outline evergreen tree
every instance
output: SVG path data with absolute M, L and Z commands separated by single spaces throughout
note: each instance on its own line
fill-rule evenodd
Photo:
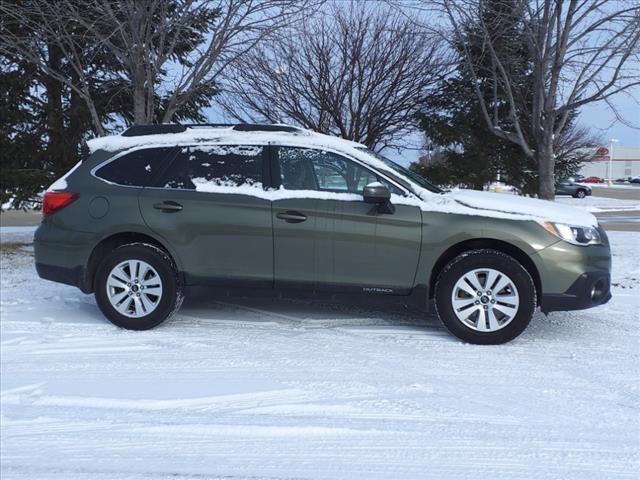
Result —
M 32 93 L 36 86 L 34 80 L 34 72 L 24 65 L 13 64 L 7 57 L 1 57 L 0 62 L 0 201 L 3 205 L 13 198 L 14 205 L 19 206 L 33 197 L 51 180 L 47 171 L 46 138 L 46 125 L 44 121 L 44 106 L 41 98 Z
M 0 199 L 3 205 L 10 201 L 14 208 L 29 206 L 39 201 L 38 194 L 72 167 L 86 153 L 83 149 L 84 140 L 97 133 L 85 100 L 66 83 L 47 73 L 47 69 L 53 70 L 74 84 L 78 84 L 77 73 L 62 50 L 58 41 L 47 36 L 50 29 L 38 29 L 37 9 L 30 9 L 30 0 L 22 0 L 18 3 L 25 15 L 33 14 L 35 18 L 0 19 L 0 33 L 29 43 L 33 51 L 39 52 L 40 62 L 35 62 L 18 51 L 10 52 L 6 48 L 0 56 Z M 89 91 L 101 123 L 108 126 L 107 131 L 134 123 L 133 93 L 123 65 L 102 42 L 87 42 L 80 54 L 84 58 L 73 58 L 76 64 L 86 65 L 86 77 L 90 79 Z M 190 55 L 205 39 L 206 26 L 220 13 L 215 7 L 202 8 L 193 17 L 189 28 L 181 31 L 173 54 L 176 65 L 188 65 Z M 199 122 L 204 120 L 202 110 L 210 105 L 211 98 L 219 91 L 213 83 L 203 83 L 173 115 L 176 121 Z M 164 113 L 164 106 L 171 94 L 160 82 L 162 76 L 157 76 L 153 99 L 154 111 L 153 120 L 160 121 Z M 67 27 L 65 34 L 86 38 L 90 34 L 80 22 Z M 92 7 L 92 2 L 86 2 L 86 10 Z M 179 32 L 165 32 L 176 37 Z
M 465 47 L 475 60 L 477 76 L 491 113 L 503 118 L 508 117 L 505 110 L 508 106 L 502 86 L 493 82 L 491 57 L 487 53 L 479 25 L 467 25 L 463 44 L 457 46 L 460 60 L 453 76 L 445 80 L 438 92 L 424 99 L 419 117 L 420 124 L 427 138 L 443 149 L 441 161 L 427 166 L 414 164 L 414 170 L 444 185 L 462 185 L 468 188 L 481 189 L 500 175 L 500 180 L 516 187 L 525 194 L 535 194 L 538 189 L 538 175 L 535 161 L 525 155 L 517 145 L 496 136 L 488 129 L 462 54 Z M 531 70 L 522 29 L 522 20 L 514 0 L 490 0 L 485 3 L 485 10 L 481 13 L 492 30 L 493 47 L 501 50 L 513 61 L 508 65 L 510 76 L 513 80 L 511 87 L 523 111 L 532 111 Z M 558 159 L 556 166 L 557 177 L 561 179 L 576 173 L 585 154 L 576 148 L 557 145 Z M 575 128 L 576 115 L 575 111 L 565 128 L 566 133 Z M 557 139 L 559 143 L 568 138 L 576 139 L 571 134 Z

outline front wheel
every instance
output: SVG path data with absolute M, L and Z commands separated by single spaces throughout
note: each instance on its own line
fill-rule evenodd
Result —
M 100 309 L 111 322 L 120 327 L 133 330 L 146 330 L 156 326 L 175 313 L 181 305 L 183 296 L 178 272 L 171 258 L 161 249 L 154 245 L 142 243 L 133 243 L 118 247 L 105 258 L 97 269 L 95 280 L 95 298 Z
M 462 340 L 475 344 L 501 344 L 510 341 L 522 333 L 528 325 L 534 313 L 536 304 L 536 294 L 534 282 L 525 268 L 511 256 L 495 250 L 483 249 L 465 252 L 454 259 L 444 267 L 438 278 L 435 289 L 436 305 L 438 315 L 449 331 Z

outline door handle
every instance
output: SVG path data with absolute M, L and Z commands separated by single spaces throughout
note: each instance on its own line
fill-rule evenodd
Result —
M 276 214 L 277 218 L 284 220 L 288 223 L 299 223 L 303 222 L 307 220 L 307 216 L 299 212 L 293 211 L 288 211 L 282 212 Z
M 166 213 L 172 213 L 180 211 L 184 208 L 182 205 L 176 202 L 172 201 L 165 201 L 163 202 L 157 203 L 153 205 L 154 208 Z

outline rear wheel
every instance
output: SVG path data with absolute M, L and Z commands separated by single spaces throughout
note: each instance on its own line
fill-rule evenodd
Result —
M 536 306 L 536 294 L 533 280 L 525 268 L 513 258 L 499 251 L 485 249 L 466 252 L 453 259 L 441 272 L 436 283 L 436 306 L 439 317 L 446 327 L 457 337 L 470 343 L 479 344 L 499 344 L 508 342 L 522 333 L 529 324 Z
M 97 270 L 95 280 L 95 295 L 97 303 L 102 312 L 112 323 L 123 328 L 135 330 L 146 330 L 156 326 L 174 314 L 179 308 L 182 302 L 182 291 L 177 270 L 171 258 L 162 250 L 154 245 L 139 243 L 124 245 L 112 251 L 102 262 Z

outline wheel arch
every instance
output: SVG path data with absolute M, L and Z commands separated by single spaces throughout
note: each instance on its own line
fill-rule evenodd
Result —
M 147 243 L 156 246 L 165 252 L 171 259 L 178 268 L 180 275 L 183 275 L 176 257 L 165 245 L 162 241 L 148 234 L 134 231 L 122 231 L 124 232 L 113 233 L 105 237 L 95 245 L 88 259 L 85 269 L 85 280 L 82 290 L 86 293 L 92 293 L 94 290 L 95 273 L 103 257 L 110 251 L 122 245 L 133 243 Z
M 500 240 L 488 238 L 478 238 L 460 242 L 450 247 L 442 253 L 435 263 L 431 271 L 429 282 L 429 297 L 433 298 L 435 294 L 435 285 L 439 275 L 447 264 L 457 256 L 467 251 L 479 249 L 491 249 L 501 252 L 510 256 L 519 262 L 527 271 L 532 277 L 537 293 L 538 302 L 540 301 L 542 289 L 540 275 L 536 266 L 529 256 L 522 250 L 518 247 L 510 243 Z

